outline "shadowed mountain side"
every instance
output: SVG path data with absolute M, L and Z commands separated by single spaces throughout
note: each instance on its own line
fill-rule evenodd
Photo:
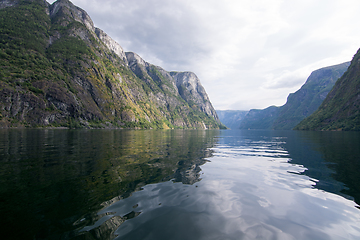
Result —
M 344 73 L 348 68 L 351 62 L 345 62 L 345 63 L 323 68 L 312 72 L 304 85 L 297 91 L 289 95 L 286 104 L 282 106 L 278 118 L 274 122 L 272 128 L 275 129 L 284 129 L 288 130 L 292 129 L 302 120 L 318 109 L 318 108 L 324 100 L 336 82 Z
M 347 62 L 340 64 L 323 68 L 313 71 L 303 86 L 299 90 L 294 93 L 289 94 L 286 104 L 280 107 L 271 106 L 271 107 L 261 110 L 250 110 L 241 122 L 240 127 L 242 129 L 264 129 L 287 130 L 291 130 L 302 120 L 314 112 L 318 108 L 338 79 L 342 76 L 351 63 Z
M 360 131 L 360 50 L 354 55 L 354 56 L 348 69 L 339 80 L 338 80 L 333 88 L 316 112 L 315 112 L 295 127 L 296 130 L 337 130 Z

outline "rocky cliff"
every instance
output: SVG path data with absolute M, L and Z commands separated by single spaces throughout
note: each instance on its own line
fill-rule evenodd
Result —
M 297 130 L 341 130 L 360 131 L 360 50 L 354 55 L 354 56 L 348 69 L 336 83 L 325 99 L 317 110 L 307 118 L 305 119 L 294 128 Z
M 160 67 L 148 63 L 135 53 L 125 53 L 121 46 L 103 31 L 95 26 L 87 13 L 67 0 L 58 0 L 51 5 L 42 0 L 0 0 L 0 69 L 0 126 L 5 127 L 27 126 L 32 127 L 42 126 L 87 127 L 167 128 L 217 128 L 222 127 L 205 91 L 195 74 L 187 72 L 181 73 L 168 72 Z

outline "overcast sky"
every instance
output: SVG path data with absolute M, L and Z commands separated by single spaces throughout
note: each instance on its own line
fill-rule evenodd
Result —
M 73 4 L 85 10 L 91 17 L 96 27 L 100 28 L 114 39 L 127 51 L 136 52 L 146 61 L 159 66 L 169 71 L 192 71 L 197 75 L 205 88 L 215 109 L 220 110 L 232 109 L 237 110 L 261 109 L 273 105 L 280 106 L 285 104 L 288 94 L 297 90 L 303 85 L 311 72 L 317 69 L 349 61 L 360 47 L 360 0 L 190 0 L 71 0 Z

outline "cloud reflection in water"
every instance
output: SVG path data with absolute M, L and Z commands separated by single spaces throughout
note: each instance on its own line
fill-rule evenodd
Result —
M 110 218 L 119 218 L 123 221 L 113 229 L 115 239 L 271 239 L 358 239 L 360 235 L 360 213 L 354 202 L 338 195 L 314 188 L 319 181 L 303 174 L 307 168 L 299 164 L 292 164 L 288 153 L 283 147 L 284 139 L 278 138 L 271 138 L 260 141 L 239 140 L 238 146 L 221 142 L 213 149 L 215 153 L 208 163 L 202 166 L 201 181 L 191 185 L 181 183 L 167 182 L 147 185 L 140 191 L 133 193 L 131 197 L 117 201 L 97 213 L 104 216 L 94 225 L 85 227 L 83 231 L 89 231 L 106 222 Z M 136 217 L 127 220 L 123 217 L 132 212 L 137 213 Z

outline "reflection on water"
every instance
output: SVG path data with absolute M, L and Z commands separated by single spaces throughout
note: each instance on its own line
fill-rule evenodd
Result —
M 296 132 L 290 132 L 287 142 L 286 147 L 289 152 L 293 162 L 302 164 L 307 167 L 306 175 L 320 180 L 316 186 L 317 188 L 344 196 L 350 199 L 354 199 L 360 205 L 360 132 Z
M 92 131 L 45 130 L 4 130 L 0 136 L 0 212 L 4 217 L 0 221 L 1 231 L 12 238 L 35 239 L 209 239 L 360 239 L 360 211 L 354 201 L 359 202 L 360 138 L 360 133 L 336 133 L 281 131 L 198 131 L 194 130 L 168 131 L 98 130 Z
M 93 224 L 98 219 L 96 211 L 118 199 L 129 197 L 132 192 L 139 190 L 144 185 L 172 179 L 185 183 L 194 183 L 200 180 L 200 170 L 199 166 L 205 163 L 204 157 L 210 157 L 216 131 L 144 131 L 120 130 L 112 131 L 102 130 L 82 131 L 60 130 L 0 130 L 0 212 L 2 216 L 0 220 L 0 230 L 4 236 L 11 236 L 10 239 L 26 239 L 73 238 L 84 226 Z M 107 232 L 101 236 L 106 239 Z M 124 218 L 131 218 L 130 214 Z

